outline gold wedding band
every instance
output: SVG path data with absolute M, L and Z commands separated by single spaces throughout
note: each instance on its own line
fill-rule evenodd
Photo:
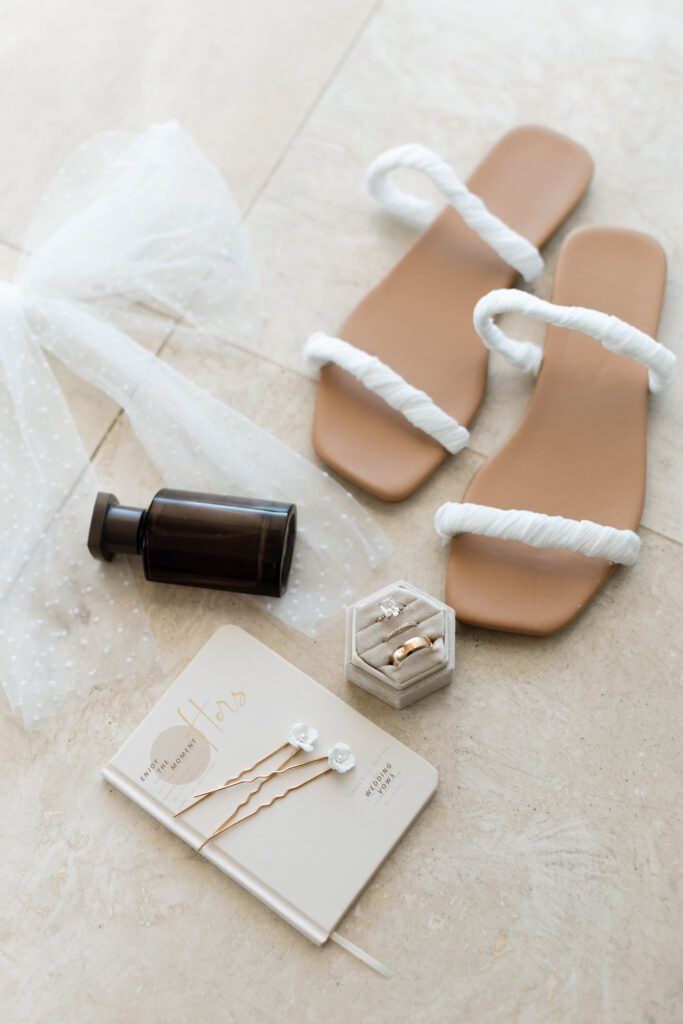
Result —
M 421 635 L 409 639 L 392 653 L 391 657 L 391 661 L 394 667 L 399 667 L 404 660 L 412 653 L 419 650 L 428 648 L 432 646 L 432 641 L 428 637 Z
M 383 642 L 387 642 L 405 630 L 411 628 L 418 628 L 418 623 L 411 621 L 398 627 L 390 633 L 385 636 Z

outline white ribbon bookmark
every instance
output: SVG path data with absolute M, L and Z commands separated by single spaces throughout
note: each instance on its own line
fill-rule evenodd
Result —
M 393 972 L 382 964 L 382 963 L 362 949 L 348 940 L 336 931 L 331 934 L 330 939 L 338 944 L 358 959 L 363 962 L 382 976 L 389 979 L 393 978 Z

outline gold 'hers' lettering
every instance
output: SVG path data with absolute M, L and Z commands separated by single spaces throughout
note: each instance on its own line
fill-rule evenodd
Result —
M 177 707 L 177 712 L 182 721 L 187 725 L 190 731 L 199 735 L 210 745 L 213 750 L 218 749 L 206 733 L 199 728 L 198 721 L 208 731 L 209 725 L 221 735 L 225 733 L 220 724 L 225 720 L 226 712 L 236 715 L 246 702 L 246 695 L 244 690 L 231 691 L 228 699 L 207 700 L 201 706 L 192 698 L 188 698 L 188 704 L 193 708 L 186 714 L 181 707 Z
M 225 712 L 221 709 L 224 708 L 232 714 L 236 714 L 246 701 L 246 697 L 243 691 L 231 691 L 232 703 L 222 700 L 216 701 L 216 719 L 223 722 Z

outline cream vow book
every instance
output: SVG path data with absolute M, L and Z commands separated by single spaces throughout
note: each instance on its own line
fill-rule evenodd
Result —
M 325 755 L 336 742 L 349 744 L 357 765 L 345 775 L 330 771 L 211 840 L 200 853 L 319 945 L 326 942 L 355 900 L 436 790 L 439 775 L 431 765 L 237 626 L 219 628 L 104 770 L 105 778 L 195 849 L 257 788 L 255 783 L 242 785 L 216 793 L 175 818 L 174 814 L 191 803 L 195 795 L 220 785 L 287 741 L 292 723 L 303 722 L 319 731 L 319 739 L 312 754 L 298 753 L 293 763 Z M 236 815 L 248 813 L 321 767 L 317 765 L 277 776 L 265 784 Z M 293 749 L 283 749 L 255 772 L 259 774 L 280 765 Z

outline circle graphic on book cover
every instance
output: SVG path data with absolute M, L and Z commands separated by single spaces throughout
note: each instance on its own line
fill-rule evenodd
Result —
M 211 756 L 209 743 L 200 735 L 188 731 L 187 725 L 179 725 L 168 728 L 158 735 L 151 748 L 150 757 L 156 774 L 165 782 L 178 785 L 184 785 L 200 777 L 209 765 Z

